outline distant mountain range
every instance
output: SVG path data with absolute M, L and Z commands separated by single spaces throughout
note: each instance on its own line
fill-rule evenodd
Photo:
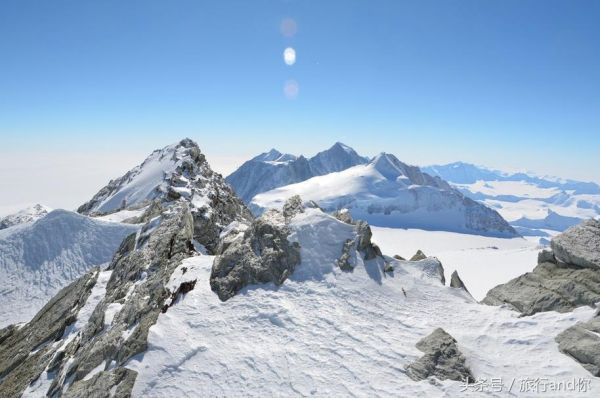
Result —
M 281 207 L 289 197 L 298 194 L 305 200 L 314 200 L 325 210 L 330 212 L 347 208 L 353 217 L 366 220 L 373 225 L 381 226 L 441 230 L 499 236 L 513 236 L 517 233 L 496 211 L 468 198 L 437 176 L 433 177 L 421 171 L 418 167 L 405 164 L 391 154 L 382 153 L 372 159 L 362 156 L 348 146 L 338 142 L 329 149 L 321 152 L 309 159 L 273 150 L 259 155 L 244 164 L 226 179 L 256 214 L 261 214 L 266 208 Z
M 551 177 L 542 177 L 528 173 L 509 173 L 461 162 L 423 167 L 423 171 L 444 179 L 455 186 L 465 195 L 495 209 L 523 234 L 544 236 L 543 230 L 561 231 L 586 219 L 600 217 L 600 185 L 593 182 L 587 182 Z
M 367 163 L 369 159 L 359 155 L 351 148 L 337 141 L 331 148 L 317 154 L 309 159 L 301 155 L 283 154 L 274 148 L 253 158 L 248 161 L 226 178 L 226 182 L 233 186 L 237 194 L 244 202 L 249 203 L 256 194 L 286 185 L 303 181 L 313 177 L 341 171 L 353 166 Z

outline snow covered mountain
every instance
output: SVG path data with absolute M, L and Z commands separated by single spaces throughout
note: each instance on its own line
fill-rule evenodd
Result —
M 12 323 L 27 321 L 53 296 L 62 288 L 81 276 L 93 267 L 108 263 L 124 238 L 137 230 L 136 226 L 103 222 L 64 210 L 54 210 L 35 222 L 19 225 L 0 231 L 0 314 L 0 328 Z
M 180 142 L 155 151 L 140 165 L 131 170 L 121 177 L 111 181 L 88 202 L 79 207 L 78 212 L 84 214 L 98 217 L 107 216 L 118 219 L 134 216 L 150 208 L 154 215 L 160 213 L 160 207 L 176 201 L 185 201 L 191 204 L 195 227 L 195 240 L 212 252 L 216 251 L 220 235 L 230 225 L 235 222 L 247 223 L 252 217 L 249 211 L 225 182 L 220 174 L 216 173 L 211 169 L 196 143 L 189 139 L 185 139 Z M 125 216 L 120 217 L 117 213 L 125 212 Z
M 280 208 L 289 197 L 297 194 L 306 200 L 315 200 L 325 211 L 334 211 L 346 208 L 350 210 L 353 218 L 366 220 L 373 225 L 380 226 L 452 231 L 497 236 L 516 236 L 515 232 L 497 212 L 466 197 L 438 177 L 434 177 L 422 172 L 418 167 L 406 165 L 390 154 L 382 153 L 367 164 L 355 166 L 340 172 L 315 177 L 300 183 L 284 186 L 255 196 L 249 206 L 257 214 L 268 208 Z
M 542 236 L 553 231 L 561 231 L 586 219 L 600 217 L 600 185 L 592 182 L 584 182 L 573 180 L 566 180 L 554 177 L 542 177 L 527 173 L 508 173 L 466 163 L 458 162 L 449 164 L 424 167 L 423 171 L 442 178 L 455 186 L 465 195 L 495 209 L 514 226 L 519 227 L 519 233 Z
M 19 211 L 17 213 L 13 214 L 0 218 L 0 230 L 8 228 L 13 226 L 32 222 L 37 220 L 43 217 L 49 213 L 52 209 L 48 207 L 38 204 L 32 206 Z
M 310 159 L 301 156 L 297 157 L 290 154 L 282 154 L 275 149 L 259 155 L 248 161 L 225 179 L 245 203 L 249 203 L 256 194 L 286 185 L 303 181 L 315 176 L 323 175 L 333 172 L 341 171 L 356 165 L 367 163 L 369 159 L 358 155 L 351 147 L 338 142 L 327 150 L 320 152 Z

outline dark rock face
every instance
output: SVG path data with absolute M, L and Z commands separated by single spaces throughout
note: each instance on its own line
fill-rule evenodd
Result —
M 39 311 L 37 315 L 27 324 L 21 328 L 13 326 L 0 330 L 0 397 L 18 397 L 29 384 L 39 376 L 50 362 L 54 353 L 52 343 L 61 338 L 67 326 L 75 322 L 78 311 L 85 303 L 97 279 L 98 270 L 94 269 L 63 289 Z
M 415 253 L 416 254 L 412 256 L 409 261 L 417 261 L 422 260 L 427 258 L 427 257 L 420 249 Z
M 565 330 L 556 337 L 556 340 L 559 344 L 559 350 L 565 354 L 570 356 L 579 363 L 594 376 L 600 377 L 600 315 L 597 315 L 587 322 L 577 324 Z
M 415 346 L 426 355 L 406 367 L 407 375 L 412 379 L 417 381 L 426 379 L 433 376 L 441 380 L 451 380 L 473 382 L 475 379 L 470 370 L 465 363 L 465 358 L 458 348 L 456 340 L 441 328 L 438 328 L 429 335 L 419 341 Z
M 456 270 L 451 274 L 450 288 L 451 287 L 456 288 L 460 288 L 468 292 L 468 290 L 463 282 L 459 276 Z
M 170 206 L 160 217 L 152 219 L 138 234 L 132 234 L 124 240 L 108 268 L 111 272 L 104 297 L 96 306 L 83 329 L 60 344 L 43 344 L 64 339 L 63 333 L 66 327 L 75 321 L 94 284 L 98 272 L 87 274 L 62 291 L 29 323 L 20 329 L 12 328 L 0 332 L 0 354 L 2 367 L 1 396 L 17 396 L 46 369 L 52 376 L 52 382 L 45 394 L 49 396 L 92 397 L 116 396 L 125 398 L 130 395 L 136 376 L 135 372 L 125 368 L 125 364 L 131 357 L 146 350 L 149 329 L 155 322 L 165 304 L 173 295 L 190 288 L 186 285 L 178 287 L 174 293 L 167 288 L 170 277 L 182 260 L 192 255 L 193 218 L 188 206 L 183 203 Z M 100 366 L 105 367 L 86 381 L 85 377 Z M 105 318 L 110 311 L 112 320 Z
M 272 282 L 278 285 L 282 284 L 300 262 L 300 245 L 288 241 L 289 230 L 286 224 L 286 218 L 283 213 L 275 210 L 270 210 L 254 221 L 248 230 L 244 232 L 243 238 L 233 242 L 225 249 L 223 253 L 215 258 L 210 279 L 211 288 L 223 302 L 232 297 L 247 285 Z M 296 201 L 293 197 L 284 207 L 289 218 L 294 212 L 299 211 Z
M 100 372 L 88 380 L 82 380 L 70 387 L 63 396 L 65 398 L 78 398 L 83 397 L 106 398 L 129 398 L 137 375 L 136 372 L 129 369 L 121 367 L 114 370 Z M 114 388 L 114 395 L 111 390 Z
M 577 307 L 586 305 L 592 306 L 600 300 L 600 267 L 594 265 L 600 252 L 600 230 L 598 222 L 591 220 L 569 229 L 552 240 L 553 251 L 544 250 L 538 256 L 538 266 L 532 271 L 490 290 L 482 302 L 491 305 L 508 304 L 524 315 L 531 315 L 538 312 L 549 311 L 567 312 Z

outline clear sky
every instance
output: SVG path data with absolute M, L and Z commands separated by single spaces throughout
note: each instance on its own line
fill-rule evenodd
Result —
M 39 178 L 34 185 L 58 186 L 55 180 L 69 170 L 61 189 L 73 189 L 72 202 L 83 198 L 143 159 L 148 152 L 187 136 L 197 140 L 217 170 L 227 173 L 249 157 L 273 147 L 288 152 L 311 155 L 339 140 L 367 155 L 390 151 L 406 162 L 421 165 L 461 160 L 504 169 L 529 169 L 541 173 L 600 182 L 600 1 L 568 0 L 429 1 L 287 0 L 230 1 L 82 0 L 62 1 L 3 0 L 0 4 L 0 177 L 5 188 L 0 206 L 28 200 L 17 191 L 40 189 L 25 187 L 24 178 Z M 285 64 L 283 54 L 288 46 L 297 52 L 294 65 Z

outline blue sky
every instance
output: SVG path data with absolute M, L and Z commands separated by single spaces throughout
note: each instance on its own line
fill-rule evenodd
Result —
M 426 164 L 462 160 L 507 169 L 528 169 L 560 176 L 600 181 L 600 1 L 397 1 L 225 1 L 109 1 L 54 1 L 4 0 L 0 4 L 0 157 L 28 152 L 63 157 L 84 152 L 94 156 L 131 153 L 133 165 L 149 151 L 190 135 L 226 172 L 249 156 L 270 148 L 310 155 L 341 140 L 368 156 L 385 150 L 412 164 Z M 279 26 L 285 17 L 297 22 L 297 34 L 284 37 Z M 287 80 L 295 80 L 299 86 L 298 98 L 288 100 L 282 91 Z M 297 61 L 292 67 L 284 64 L 282 54 L 287 46 L 297 49 Z

